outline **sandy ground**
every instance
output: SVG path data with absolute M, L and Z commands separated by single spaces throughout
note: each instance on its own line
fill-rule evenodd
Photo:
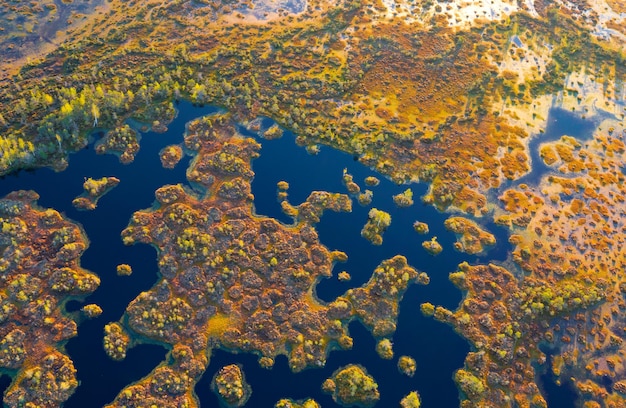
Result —
M 478 20 L 498 20 L 519 10 L 516 1 L 496 0 L 453 0 L 450 2 L 442 3 L 436 2 L 426 10 L 422 9 L 420 4 L 416 4 L 416 2 L 405 0 L 381 0 L 387 9 L 381 13 L 384 18 L 400 17 L 405 19 L 409 23 L 419 21 L 424 22 L 429 21 L 435 14 L 440 14 L 445 16 L 449 26 L 454 27 L 464 28 L 472 26 Z

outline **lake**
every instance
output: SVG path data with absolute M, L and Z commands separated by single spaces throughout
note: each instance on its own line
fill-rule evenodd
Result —
M 280 210 L 276 197 L 276 183 L 282 179 L 290 183 L 289 200 L 294 205 L 301 203 L 314 190 L 348 193 L 342 183 L 343 168 L 347 169 L 362 189 L 371 189 L 374 194 L 372 205 L 362 208 L 354 199 L 352 213 L 325 213 L 317 227 L 321 242 L 331 250 L 342 250 L 349 256 L 348 262 L 334 266 L 335 277 L 324 280 L 317 286 L 317 296 L 324 301 L 330 301 L 351 287 L 362 285 L 381 261 L 399 254 L 406 256 L 410 265 L 429 274 L 431 280 L 428 286 L 411 286 L 402 300 L 397 332 L 393 337 L 395 357 L 392 361 L 383 360 L 375 353 L 375 340 L 359 322 L 353 322 L 349 327 L 355 343 L 353 350 L 332 352 L 324 368 L 306 370 L 297 374 L 290 373 L 286 357 L 279 357 L 271 370 L 260 369 L 256 356 L 215 350 L 206 373 L 195 388 L 203 407 L 217 406 L 217 399 L 210 389 L 210 382 L 216 371 L 226 364 L 241 363 L 253 391 L 247 407 L 270 407 L 281 398 L 314 398 L 325 407 L 337 406 L 329 396 L 321 393 L 320 385 L 338 367 L 351 363 L 362 364 L 378 382 L 381 398 L 378 407 L 396 407 L 401 398 L 413 390 L 419 391 L 424 406 L 445 408 L 459 406 L 458 392 L 452 378 L 454 371 L 462 366 L 470 345 L 448 326 L 422 316 L 419 310 L 420 303 L 429 302 L 455 310 L 461 299 L 461 292 L 448 281 L 448 274 L 455 271 L 460 262 L 480 263 L 505 260 L 510 249 L 505 229 L 491 224 L 486 227 L 497 236 L 498 243 L 485 257 L 469 256 L 453 250 L 454 235 L 444 229 L 443 222 L 449 216 L 421 203 L 419 197 L 426 192 L 426 184 L 410 184 L 417 202 L 409 208 L 396 208 L 391 195 L 404 191 L 408 186 L 395 184 L 357 162 L 350 155 L 325 147 L 315 156 L 295 144 L 293 134 L 286 132 L 282 139 L 269 141 L 257 139 L 262 145 L 261 156 L 253 161 L 255 176 L 252 186 L 256 213 L 291 222 Z M 48 169 L 24 171 L 0 179 L 0 197 L 16 189 L 33 189 L 40 195 L 39 206 L 56 208 L 72 220 L 82 223 L 91 243 L 82 258 L 82 266 L 98 274 L 102 282 L 100 288 L 85 301 L 99 304 L 105 312 L 99 318 L 82 322 L 78 330 L 79 335 L 68 342 L 66 347 L 77 369 L 80 385 L 65 407 L 99 407 L 112 401 L 124 386 L 143 377 L 164 359 L 167 349 L 157 345 L 141 345 L 130 350 L 123 362 L 111 361 L 102 348 L 103 326 L 121 317 L 127 304 L 141 291 L 149 289 L 158 279 L 156 251 L 147 245 L 124 246 L 119 236 L 134 211 L 153 206 L 155 189 L 167 184 L 186 183 L 185 172 L 190 157 L 184 158 L 173 171 L 162 168 L 158 153 L 165 145 L 181 143 L 186 122 L 196 117 L 215 112 L 216 108 L 180 103 L 178 116 L 164 134 L 149 132 L 142 135 L 141 148 L 132 164 L 123 166 L 114 155 L 96 155 L 92 145 L 70 156 L 68 169 L 58 174 Z M 81 192 L 84 177 L 116 176 L 121 180 L 120 184 L 100 200 L 96 210 L 89 212 L 76 211 L 70 203 Z M 359 235 L 372 206 L 391 213 L 392 224 L 384 234 L 382 246 L 374 246 Z M 402 375 L 396 369 L 397 357 L 408 354 L 417 360 L 417 371 L 413 379 Z M 421 242 L 436 235 L 444 250 L 440 256 L 432 257 L 422 249 Z M 131 264 L 134 272 L 130 277 L 118 277 L 114 268 L 121 263 Z M 416 220 L 428 223 L 431 231 L 426 235 L 417 235 L 412 226 Z M 382 181 L 377 187 L 366 187 L 363 179 L 374 174 Z M 347 270 L 353 278 L 350 282 L 338 282 L 336 273 Z M 74 312 L 82 306 L 72 301 L 67 309 Z M 9 384 L 4 376 L 0 382 L 3 391 Z

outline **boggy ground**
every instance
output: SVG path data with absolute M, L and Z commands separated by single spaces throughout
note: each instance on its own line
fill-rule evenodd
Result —
M 83 186 L 84 192 L 72 201 L 72 205 L 76 208 L 82 210 L 94 210 L 97 206 L 98 200 L 119 184 L 120 180 L 115 177 L 103 177 L 99 179 L 94 179 L 90 177 L 85 179 Z
M 323 143 L 355 155 L 360 161 L 397 181 L 421 180 L 431 185 L 423 200 L 442 209 L 457 209 L 470 215 L 484 216 L 510 227 L 515 251 L 505 268 L 514 278 L 510 293 L 519 295 L 525 311 L 512 309 L 511 316 L 525 320 L 532 333 L 521 331 L 514 350 L 530 350 L 539 329 L 567 354 L 554 360 L 556 371 L 579 379 L 577 385 L 590 404 L 622 399 L 620 391 L 606 395 L 598 385 L 603 377 L 612 379 L 614 390 L 622 390 L 620 347 L 615 349 L 621 325 L 618 275 L 623 237 L 621 187 L 623 155 L 616 150 L 618 129 L 610 139 L 595 139 L 603 160 L 579 155 L 583 150 L 565 141 L 541 151 L 557 175 L 543 180 L 540 187 L 498 189 L 531 169 L 527 141 L 545 129 L 548 110 L 555 104 L 584 115 L 602 108 L 623 122 L 625 94 L 624 31 L 623 2 L 616 0 L 569 1 L 485 2 L 479 7 L 461 2 L 331 2 L 310 0 L 302 13 L 281 12 L 265 20 L 248 18 L 226 3 L 214 2 L 144 0 L 135 2 L 112 0 L 109 13 L 93 20 L 52 54 L 24 65 L 18 76 L 0 81 L 0 173 L 43 165 L 64 168 L 67 152 L 83 147 L 95 125 L 118 130 L 131 115 L 157 129 L 173 117 L 172 101 L 180 98 L 227 107 L 242 123 L 264 114 L 298 135 L 298 142 L 313 149 Z M 511 401 L 524 386 L 519 400 L 536 395 L 536 386 L 525 373 L 519 386 L 506 380 L 486 393 L 471 395 L 471 401 Z M 474 372 L 469 356 L 467 370 L 484 385 L 513 363 L 496 355 Z M 485 356 L 492 356 L 484 346 L 503 339 L 501 331 L 464 330 L 458 320 L 454 324 Z M 131 155 L 138 148 L 132 137 L 109 137 L 105 142 Z M 493 297 L 495 290 L 471 289 L 469 282 L 466 301 Z M 475 266 L 464 271 L 468 282 L 476 281 L 487 266 Z M 458 375 L 462 388 L 474 383 L 469 376 Z M 482 314 L 468 314 L 475 330 Z M 521 362 L 542 362 L 542 353 Z M 190 177 L 199 183 L 206 173 L 200 172 Z M 467 321 L 464 303 L 457 314 Z M 232 194 L 244 193 L 233 183 Z M 545 287 L 553 288 L 553 293 L 539 293 Z
M 510 242 L 514 245 L 510 263 L 503 266 L 462 264 L 449 279 L 467 293 L 459 309 L 453 313 L 441 308 L 434 309 L 435 318 L 451 323 L 459 333 L 470 340 L 474 349 L 467 357 L 464 369 L 457 372 L 456 378 L 468 405 L 493 404 L 500 406 L 547 406 L 536 384 L 536 378 L 546 369 L 558 381 L 570 379 L 580 395 L 580 405 L 588 408 L 604 406 L 617 408 L 626 405 L 625 320 L 624 244 L 626 225 L 624 205 L 626 194 L 622 169 L 626 153 L 622 127 L 613 127 L 615 120 L 608 120 L 599 126 L 590 140 L 580 141 L 568 136 L 544 146 L 543 151 L 553 149 L 553 155 L 544 154 L 543 160 L 559 172 L 546 175 L 534 186 L 522 184 L 504 190 L 500 198 L 503 208 L 494 220 L 511 228 Z M 551 367 L 545 367 L 546 355 L 538 348 L 542 345 L 554 354 Z
M 410 282 L 427 282 L 427 277 L 408 266 L 404 257 L 397 256 L 382 263 L 363 287 L 353 289 L 329 304 L 323 304 L 313 295 L 316 282 L 332 275 L 333 262 L 345 259 L 345 254 L 328 250 L 320 244 L 313 226 L 325 210 L 350 211 L 352 201 L 345 195 L 314 191 L 304 204 L 294 207 L 294 225 L 286 226 L 273 219 L 253 215 L 250 183 L 252 179 L 251 160 L 258 156 L 259 145 L 252 139 L 241 138 L 227 115 L 213 115 L 190 122 L 184 146 L 196 156 L 186 173 L 194 191 L 180 185 L 161 187 L 156 193 L 158 203 L 153 209 L 136 212 L 122 235 L 125 243 L 150 243 L 158 249 L 160 278 L 153 288 L 141 294 L 130 303 L 120 324 L 135 344 L 146 341 L 163 343 L 172 348 L 168 358 L 149 375 L 120 393 L 110 407 L 166 406 L 197 406 L 192 389 L 207 365 L 212 347 L 218 347 L 234 351 L 257 353 L 262 366 L 271 367 L 277 354 L 286 354 L 292 370 L 299 371 L 308 367 L 324 366 L 329 350 L 353 346 L 346 325 L 357 318 L 378 337 L 390 336 L 394 332 L 400 299 Z
M 453 206 L 476 216 L 488 211 L 485 191 L 530 170 L 527 152 L 528 121 L 520 120 L 521 110 L 530 118 L 536 98 L 563 91 L 568 74 L 582 70 L 605 80 L 606 96 L 619 95 L 619 80 L 625 76 L 619 37 L 603 42 L 587 33 L 591 23 L 580 17 L 582 11 L 568 2 L 561 7 L 545 5 L 524 11 L 513 7 L 498 19 L 478 18 L 467 28 L 447 24 L 454 13 L 450 6 L 424 4 L 424 19 L 408 22 L 402 17 L 380 13 L 388 7 L 382 2 L 330 2 L 310 0 L 302 13 L 281 12 L 275 19 L 249 21 L 227 4 L 184 1 L 171 3 L 147 0 L 132 2 L 112 1 L 108 12 L 74 34 L 74 38 L 46 58 L 23 66 L 18 87 L 9 81 L 0 83 L 0 122 L 6 143 L 0 146 L 7 153 L 0 158 L 0 174 L 22 167 L 63 164 L 66 152 L 82 147 L 95 124 L 110 129 L 119 128 L 131 114 L 156 129 L 172 118 L 171 100 L 180 98 L 227 107 L 242 123 L 266 115 L 297 134 L 302 144 L 327 144 L 358 156 L 361 161 L 400 182 L 422 180 L 433 185 L 424 199 L 442 209 Z M 514 36 L 521 38 L 523 48 L 511 40 Z
M 0 201 L 0 335 L 0 370 L 12 376 L 12 382 L 2 398 L 6 407 L 22 407 L 27 406 L 48 408 L 61 406 L 72 394 L 78 385 L 75 369 L 71 360 L 64 352 L 63 344 L 78 333 L 74 316 L 69 316 L 63 311 L 66 300 L 81 298 L 95 291 L 100 282 L 98 277 L 80 267 L 79 259 L 89 242 L 79 226 L 64 218 L 57 211 L 50 209 L 44 210 L 36 206 L 37 194 L 31 191 L 12 192 Z M 97 309 L 94 304 L 85 310 Z

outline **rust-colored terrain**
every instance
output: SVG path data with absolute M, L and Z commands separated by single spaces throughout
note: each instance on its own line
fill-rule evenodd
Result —
M 427 281 L 400 257 L 383 262 L 368 283 L 325 306 L 313 296 L 316 282 L 331 275 L 333 264 L 346 256 L 322 247 L 313 228 L 324 210 L 349 211 L 351 196 L 317 191 L 297 207 L 286 200 L 288 186 L 279 186 L 278 195 L 285 213 L 295 218 L 293 227 L 252 213 L 250 161 L 258 154 L 258 144 L 237 134 L 234 121 L 252 129 L 264 115 L 278 123 L 265 137 L 279 137 L 284 129 L 295 132 L 297 142 L 315 154 L 323 144 L 348 152 L 361 162 L 399 183 L 426 182 L 429 190 L 419 200 L 451 214 L 445 226 L 459 237 L 454 249 L 476 255 L 496 242 L 485 226 L 493 222 L 507 229 L 512 251 L 502 263 L 461 264 L 449 277 L 466 295 L 455 312 L 424 303 L 423 312 L 449 324 L 473 346 L 463 368 L 455 374 L 464 406 L 546 406 L 536 380 L 547 369 L 557 381 L 572 379 L 585 408 L 626 406 L 626 366 L 624 362 L 624 205 L 626 37 L 623 0 L 493 2 L 311 1 L 297 10 L 275 2 L 112 0 L 94 12 L 95 1 L 62 5 L 58 2 L 0 3 L 3 20 L 0 45 L 9 57 L 0 67 L 0 174 L 46 165 L 61 170 L 67 166 L 68 154 L 86 145 L 93 130 L 105 130 L 96 150 L 118 154 L 121 162 L 130 163 L 140 147 L 139 134 L 125 122 L 132 117 L 146 130 L 164 131 L 174 116 L 176 99 L 219 106 L 230 113 L 192 122 L 183 147 L 173 145 L 162 151 L 163 166 L 173 167 L 185 152 L 195 155 L 187 174 L 192 187 L 167 186 L 157 190 L 157 207 L 136 213 L 122 236 L 126 243 L 149 243 L 159 250 L 160 280 L 152 289 L 137 296 L 120 322 L 109 325 L 104 344 L 111 358 L 122 359 L 128 347 L 141 342 L 157 342 L 170 348 L 169 358 L 144 379 L 122 391 L 113 406 L 195 404 L 193 386 L 207 366 L 211 347 L 256 352 L 262 365 L 271 367 L 277 354 L 286 354 L 293 371 L 324 364 L 327 351 L 352 345 L 346 326 L 351 319 L 359 319 L 382 340 L 393 334 L 399 299 L 411 280 Z M 63 41 L 29 61 L 19 60 L 19 44 L 27 45 L 68 11 L 82 7 L 90 10 L 88 19 L 72 13 Z M 530 147 L 549 127 L 554 108 L 594 122 L 593 136 L 542 140 L 536 153 Z M 363 234 L 377 245 L 390 221 L 382 211 L 371 213 Z M 374 198 L 345 174 L 343 179 L 348 192 L 365 206 Z M 37 248 L 42 231 L 28 229 L 20 246 Z M 422 244 L 431 255 L 447 250 L 434 237 Z M 397 196 L 398 203 L 414 210 L 412 192 Z M 550 368 L 539 344 L 554 351 Z M 70 381 L 58 399 L 65 399 L 77 384 Z M 429 226 L 417 220 L 415 230 L 427 234 Z M 540 167 L 545 169 L 533 179 L 519 181 Z M 7 276 L 23 271 L 7 266 Z M 16 341 L 7 331 L 2 341 Z
M 10 194 L 0 200 L 0 273 L 0 369 L 12 376 L 12 382 L 3 397 L 4 404 L 9 407 L 35 406 L 42 407 L 58 407 L 70 397 L 78 385 L 75 368 L 71 360 L 64 352 L 63 345 L 67 340 L 77 335 L 77 316 L 68 316 L 64 310 L 65 302 L 70 299 L 81 298 L 95 291 L 100 282 L 98 277 L 80 267 L 80 257 L 89 243 L 80 227 L 64 218 L 57 211 L 36 207 L 37 194 L 30 191 L 19 191 Z

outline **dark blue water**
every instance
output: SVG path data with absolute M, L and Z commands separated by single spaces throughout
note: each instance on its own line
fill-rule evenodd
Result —
M 544 397 L 548 404 L 548 408 L 574 408 L 577 404 L 578 397 L 573 382 L 568 379 L 562 379 L 561 384 L 560 385 L 555 382 L 555 378 L 551 371 L 552 359 L 553 355 L 557 354 L 557 350 L 542 346 L 540 346 L 540 350 L 546 354 L 545 372 L 540 375 L 540 387 Z M 607 391 L 611 392 L 613 391 L 607 388 Z
M 256 356 L 215 351 L 209 368 L 195 389 L 204 406 L 216 406 L 216 400 L 208 385 L 217 369 L 227 363 L 240 362 L 254 391 L 248 406 L 269 407 L 282 397 L 303 398 L 312 396 L 324 406 L 334 406 L 332 400 L 320 392 L 321 383 L 339 366 L 351 363 L 363 364 L 379 383 L 381 398 L 380 406 L 397 406 L 400 399 L 412 390 L 419 390 L 425 406 L 455 407 L 459 405 L 457 390 L 452 380 L 454 370 L 461 368 L 469 345 L 447 326 L 422 317 L 418 306 L 425 301 L 455 309 L 462 295 L 447 279 L 461 261 L 487 262 L 475 256 L 464 256 L 452 249 L 453 235 L 444 229 L 443 222 L 448 216 L 420 203 L 419 196 L 425 192 L 425 185 L 412 185 L 417 204 L 408 208 L 395 208 L 391 196 L 407 189 L 382 178 L 379 187 L 365 187 L 364 177 L 375 174 L 348 155 L 326 147 L 316 156 L 308 155 L 304 149 L 295 145 L 293 135 L 287 132 L 281 140 L 262 141 L 261 157 L 252 162 L 256 175 L 252 185 L 257 213 L 291 221 L 280 212 L 276 197 L 276 182 L 283 179 L 290 183 L 289 197 L 292 204 L 299 204 L 314 190 L 346 192 L 341 182 L 343 169 L 347 168 L 361 186 L 375 191 L 372 206 L 388 211 L 392 217 L 392 224 L 383 236 L 383 246 L 373 246 L 359 235 L 369 210 L 354 203 L 353 212 L 348 214 L 327 212 L 318 226 L 321 242 L 333 250 L 342 250 L 348 254 L 349 262 L 335 266 L 335 273 L 345 269 L 353 276 L 350 283 L 339 283 L 336 278 L 324 280 L 317 287 L 317 296 L 328 302 L 351 287 L 363 284 L 381 261 L 397 254 L 405 255 L 411 265 L 429 274 L 432 282 L 427 286 L 411 286 L 402 302 L 397 331 L 393 338 L 396 359 L 389 361 L 381 360 L 375 352 L 375 339 L 356 321 L 349 326 L 355 344 L 353 350 L 332 352 L 326 367 L 292 374 L 285 358 L 279 358 L 272 371 L 258 367 Z M 103 316 L 79 325 L 79 336 L 69 341 L 66 348 L 75 363 L 81 385 L 67 403 L 66 407 L 99 407 L 113 400 L 123 386 L 144 376 L 163 360 L 167 349 L 154 345 L 142 345 L 130 350 L 125 361 L 116 363 L 107 358 L 102 348 L 103 326 L 109 322 L 118 320 L 129 302 L 141 291 L 150 288 L 158 278 L 155 250 L 146 245 L 124 246 L 118 236 L 134 211 L 152 206 L 154 191 L 164 184 L 185 183 L 186 158 L 173 170 L 162 169 L 158 155 L 159 150 L 169 144 L 181 142 L 185 124 L 190 119 L 216 110 L 181 104 L 180 114 L 165 134 L 144 133 L 134 164 L 123 166 L 112 155 L 98 156 L 91 147 L 71 156 L 69 169 L 59 174 L 45 168 L 0 179 L 0 197 L 16 189 L 32 189 L 40 193 L 39 205 L 57 209 L 83 225 L 91 242 L 82 259 L 82 265 L 101 276 L 101 286 L 86 302 L 100 304 L 104 310 Z M 101 199 L 95 212 L 78 212 L 71 205 L 72 199 L 81 193 L 84 177 L 117 176 L 121 183 Z M 505 230 L 489 227 L 500 243 L 488 253 L 489 259 L 505 260 L 509 249 Z M 414 379 L 402 376 L 395 367 L 399 355 L 412 355 L 419 366 Z M 421 241 L 437 236 L 445 251 L 437 257 L 430 257 L 421 247 Z M 114 269 L 118 263 L 129 263 L 134 269 L 131 277 L 118 277 Z M 426 237 L 414 233 L 412 225 L 415 220 L 427 222 L 431 231 Z M 81 307 L 74 303 L 71 310 Z
M 11 382 L 11 378 L 9 375 L 5 374 L 1 375 L 0 376 L 0 392 L 3 396 L 6 389 L 10 386 Z

